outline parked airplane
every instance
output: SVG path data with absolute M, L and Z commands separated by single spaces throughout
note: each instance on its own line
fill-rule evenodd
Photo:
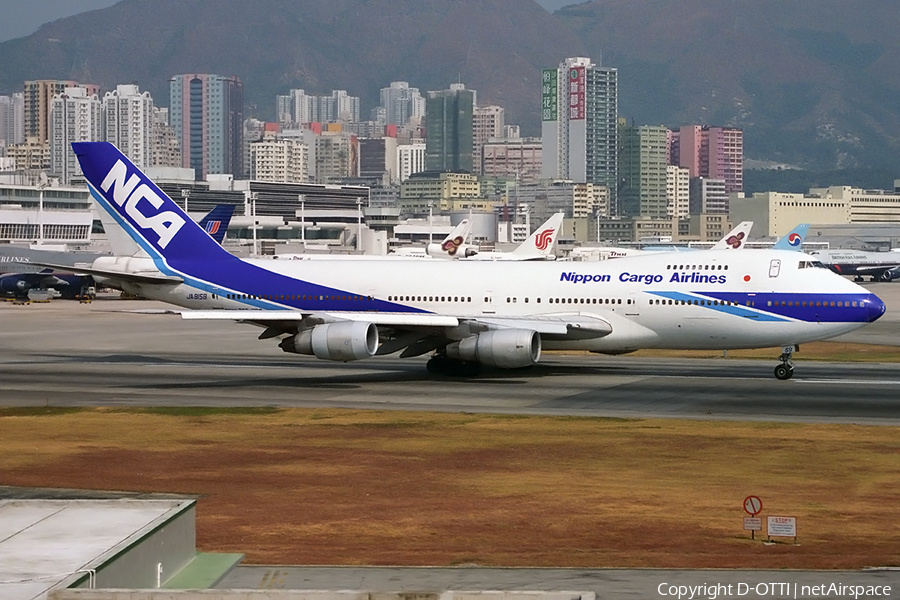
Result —
M 881 317 L 886 306 L 877 296 L 826 269 L 814 268 L 811 256 L 769 249 L 752 252 L 712 251 L 680 255 L 664 254 L 595 263 L 459 261 L 346 261 L 337 269 L 332 262 L 241 259 L 220 248 L 183 211 L 109 142 L 82 142 L 72 144 L 107 228 L 120 225 L 117 253 L 126 245 L 137 255 L 99 258 L 86 273 L 114 278 L 133 293 L 193 309 L 182 312 L 182 318 L 237 321 L 263 327 L 260 339 L 279 338 L 282 350 L 335 361 L 350 361 L 399 352 L 402 358 L 433 352 L 428 371 L 474 373 L 481 364 L 510 369 L 538 363 L 542 349 L 582 349 L 619 355 L 642 348 L 715 349 L 783 347 L 775 376 L 785 380 L 793 375 L 791 358 L 796 345 L 847 333 Z
M 545 260 L 555 260 L 556 256 L 553 251 L 565 214 L 561 212 L 554 214 L 535 230 L 529 237 L 511 252 L 479 252 L 471 256 L 465 257 L 469 260 L 484 261 L 522 261 Z
M 599 260 L 605 260 L 671 252 L 694 251 L 694 248 L 680 248 L 676 246 L 664 246 L 666 247 L 649 250 L 645 249 L 610 247 L 598 247 L 576 248 L 573 252 L 573 256 L 597 256 Z M 743 248 L 753 224 L 752 220 L 740 223 L 709 249 L 714 250 L 739 249 Z
M 89 266 L 99 257 L 108 254 L 89 252 L 70 252 L 9 246 L 0 248 L 0 264 L 15 270 L 12 272 L 0 273 L 0 294 L 22 299 L 27 298 L 29 290 L 46 289 L 54 289 L 59 292 L 62 298 L 71 299 L 84 295 L 94 293 L 89 289 L 94 287 L 95 283 L 92 277 L 73 274 L 72 270 Z M 221 244 L 235 209 L 234 205 L 225 204 L 216 206 L 197 223 L 217 242 Z M 53 263 L 59 266 L 53 269 L 38 266 L 44 263 Z
M 870 252 L 854 250 L 821 250 L 810 253 L 836 273 L 843 275 L 853 275 L 855 281 L 863 281 L 864 276 L 870 276 L 872 281 L 889 282 L 900 275 L 900 252 Z
M 429 243 L 425 248 L 415 247 L 400 248 L 391 253 L 391 257 L 416 258 L 432 258 L 455 259 L 463 258 L 477 253 L 477 247 L 464 243 L 471 230 L 471 220 L 464 219 L 439 243 Z M 315 255 L 309 255 L 313 258 L 319 258 Z

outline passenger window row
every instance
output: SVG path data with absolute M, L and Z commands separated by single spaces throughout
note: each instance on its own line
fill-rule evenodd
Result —
M 768 306 L 809 307 L 862 307 L 864 306 L 863 302 L 851 301 L 783 301 L 785 300 L 779 301 L 768 301 Z
M 728 270 L 728 265 L 720 265 L 722 264 L 714 265 L 667 265 L 666 270 L 676 270 L 680 271 L 689 270 L 693 271 L 706 270 Z
M 227 294 L 226 299 L 243 300 L 249 299 L 258 300 L 287 301 L 371 301 L 375 299 L 371 296 L 345 295 L 300 295 L 296 294 L 290 295 L 280 294 L 251 295 L 245 294 Z

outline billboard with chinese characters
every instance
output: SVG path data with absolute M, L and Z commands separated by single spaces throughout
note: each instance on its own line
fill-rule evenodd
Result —
M 568 107 L 569 112 L 568 117 L 569 120 L 585 120 L 585 90 L 586 80 L 584 67 L 573 67 L 569 69 L 567 85 Z
M 542 121 L 556 121 L 558 118 L 558 94 L 557 73 L 557 69 L 544 69 L 542 72 Z

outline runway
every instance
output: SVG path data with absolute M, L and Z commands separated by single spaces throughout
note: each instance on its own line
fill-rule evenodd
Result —
M 425 372 L 425 358 L 403 360 L 387 357 L 346 364 L 281 353 L 272 340 L 256 341 L 258 329 L 245 325 L 182 321 L 178 315 L 165 313 L 165 304 L 109 300 L 87 305 L 59 301 L 46 305 L 0 306 L 0 317 L 4 323 L 0 354 L 1 405 L 106 406 L 197 405 L 323 407 L 617 417 L 653 417 L 879 424 L 900 425 L 900 402 L 896 401 L 899 364 L 810 362 L 797 355 L 794 379 L 779 382 L 772 375 L 776 360 L 671 359 L 548 354 L 533 368 L 516 371 L 489 371 L 476 379 L 438 378 Z M 889 310 L 900 301 L 900 285 L 882 284 L 874 288 L 888 302 L 889 315 L 848 337 L 852 341 L 897 341 L 898 317 Z

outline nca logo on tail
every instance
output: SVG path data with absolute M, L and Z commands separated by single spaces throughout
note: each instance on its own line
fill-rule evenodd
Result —
M 158 245 L 161 249 L 165 248 L 185 223 L 184 219 L 172 211 L 165 211 L 150 215 L 144 214 L 139 205 L 140 200 L 145 200 L 156 209 L 162 208 L 163 200 L 148 185 L 141 183 L 138 174 L 133 174 L 126 180 L 128 174 L 126 165 L 119 159 L 110 170 L 101 185 L 102 191 L 109 193 L 112 186 L 112 198 L 140 228 L 153 230 L 159 237 Z

